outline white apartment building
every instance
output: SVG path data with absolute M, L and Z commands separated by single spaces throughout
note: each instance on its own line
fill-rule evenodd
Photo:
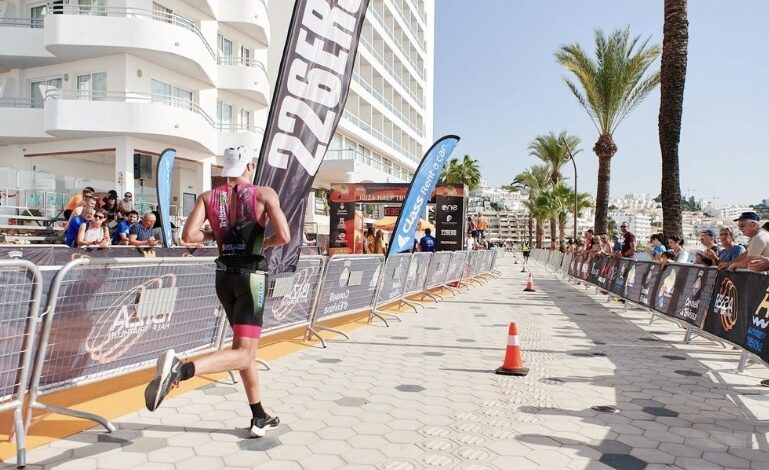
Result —
M 265 0 L 0 0 L 0 187 L 44 192 L 43 200 L 56 205 L 87 184 L 101 191 L 116 189 L 120 195 L 131 190 L 139 201 L 150 204 L 156 200 L 154 175 L 158 154 L 168 147 L 177 148 L 172 204 L 189 212 L 197 194 L 209 188 L 217 171 L 216 158 L 226 147 L 242 145 L 255 152 L 260 149 L 271 91 L 266 68 L 271 25 Z
M 364 21 L 349 95 L 343 116 L 314 182 L 315 191 L 309 195 L 306 222 L 316 226 L 307 230 L 328 233 L 328 218 L 325 214 L 325 206 L 320 200 L 331 183 L 350 182 L 409 182 L 420 160 L 433 141 L 433 106 L 434 28 L 435 0 L 371 0 Z M 289 0 L 272 0 L 270 6 L 272 39 L 269 54 L 269 69 L 271 84 L 275 81 L 294 2 Z
M 629 226 L 629 231 L 633 233 L 640 244 L 647 245 L 650 237 L 653 232 L 651 222 L 651 217 L 643 214 L 620 214 L 615 217 L 618 226 L 625 222 L 627 222 Z

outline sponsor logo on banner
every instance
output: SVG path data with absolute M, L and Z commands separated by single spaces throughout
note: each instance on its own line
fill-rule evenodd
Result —
M 653 278 L 654 280 L 654 276 L 653 276 L 657 269 L 657 265 L 650 265 L 646 273 L 642 279 L 642 287 L 640 297 L 639 299 L 641 303 L 649 304 L 649 297 L 650 291 L 652 287 L 650 285 Z
M 8 255 L 10 258 L 22 258 L 23 256 L 23 252 L 21 251 L 10 251 L 9 250 Z
M 746 346 L 752 351 L 758 353 L 763 353 L 766 341 L 767 333 L 765 330 L 769 327 L 769 287 L 762 296 L 762 300 L 757 307 L 753 314 L 752 319 L 753 325 L 748 328 Z
M 725 333 L 732 330 L 738 321 L 737 288 L 733 281 L 726 277 L 722 282 L 716 297 L 714 307 L 714 313 L 720 316 L 721 325 Z
M 664 310 L 667 303 L 672 297 L 677 276 L 676 268 L 671 268 L 671 270 L 660 284 L 657 295 L 657 309 Z
M 94 361 L 103 364 L 119 359 L 138 341 L 149 331 L 163 331 L 170 327 L 177 296 L 177 281 L 175 273 L 152 279 L 125 291 L 110 305 L 103 310 L 94 326 L 89 333 L 85 343 L 85 349 Z
M 378 264 L 375 271 L 369 284 L 369 288 L 376 288 L 379 279 L 381 268 L 381 264 Z
M 687 297 L 684 303 L 684 307 L 677 313 L 679 317 L 695 321 L 698 313 L 703 284 L 703 278 L 706 270 L 698 270 L 697 275 L 692 287 L 692 291 L 691 295 Z
M 310 300 L 313 281 L 320 268 L 316 266 L 300 268 L 294 273 L 292 286 L 289 294 L 282 297 L 272 308 L 272 315 L 277 320 L 281 320 L 287 316 L 293 308 Z
M 636 270 L 636 266 L 637 265 L 633 264 L 628 272 L 625 283 L 623 296 L 627 298 L 629 290 L 635 285 Z

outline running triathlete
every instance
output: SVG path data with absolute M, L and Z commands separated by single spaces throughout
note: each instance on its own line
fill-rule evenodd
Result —
M 262 252 L 264 248 L 282 246 L 290 240 L 289 226 L 279 204 L 279 198 L 272 188 L 252 185 L 255 165 L 243 147 L 229 148 L 225 152 L 222 176 L 230 178 L 227 183 L 205 192 L 198 198 L 191 214 L 185 223 L 182 238 L 185 243 L 200 243 L 210 240 L 216 240 L 220 254 L 216 261 L 216 291 L 234 333 L 232 349 L 219 351 L 183 364 L 171 349 L 163 353 L 157 361 L 157 375 L 145 388 L 145 403 L 150 412 L 157 409 L 169 391 L 183 381 L 196 376 L 238 369 L 242 378 L 252 413 L 250 437 L 263 437 L 268 430 L 278 427 L 279 419 L 268 415 L 262 407 L 255 355 L 262 327 L 265 298 L 267 294 L 267 273 Z M 275 232 L 264 240 L 264 230 L 268 222 Z M 200 228 L 207 219 L 213 231 L 204 231 Z

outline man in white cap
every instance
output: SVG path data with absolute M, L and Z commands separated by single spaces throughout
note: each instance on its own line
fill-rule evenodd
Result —
M 759 216 L 754 212 L 744 212 L 734 221 L 738 223 L 738 227 L 743 234 L 750 238 L 747 251 L 730 263 L 722 266 L 727 269 L 731 270 L 740 269 L 750 269 L 756 271 L 764 271 L 769 268 L 769 261 L 764 261 L 769 255 L 769 233 L 761 227 Z
M 228 178 L 228 182 L 200 195 L 184 227 L 182 239 L 185 243 L 200 243 L 210 240 L 216 240 L 220 254 L 216 262 L 216 290 L 234 333 L 232 349 L 219 351 L 183 364 L 171 350 L 165 351 L 157 361 L 157 375 L 148 385 L 145 391 L 146 406 L 151 412 L 157 408 L 170 390 L 180 382 L 199 375 L 235 370 L 240 372 L 252 413 L 250 437 L 263 437 L 268 430 L 278 427 L 279 419 L 268 415 L 262 407 L 255 356 L 261 331 L 264 305 L 267 294 L 267 282 L 266 263 L 261 251 L 265 248 L 282 246 L 290 240 L 290 230 L 276 193 L 272 188 L 252 185 L 256 165 L 243 147 L 229 148 L 225 151 L 222 176 Z M 264 239 L 264 232 L 268 222 L 275 233 Z M 213 231 L 205 231 L 201 228 L 207 219 Z

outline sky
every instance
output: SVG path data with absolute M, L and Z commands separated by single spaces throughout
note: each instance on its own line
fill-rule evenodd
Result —
M 566 70 L 555 62 L 554 54 L 562 44 L 579 43 L 592 54 L 595 28 L 608 32 L 629 26 L 632 34 L 652 38 L 650 42 L 662 44 L 663 0 L 592 0 L 436 0 L 434 137 L 457 133 L 462 139 L 453 156 L 468 154 L 479 161 L 482 175 L 492 187 L 509 184 L 514 176 L 540 160 L 528 155 L 527 145 L 539 134 L 564 130 L 581 138 L 583 152 L 575 156 L 578 169 L 578 191 L 596 194 L 598 161 L 592 149 L 599 133 L 563 81 Z M 689 51 L 679 155 L 682 193 L 716 201 L 718 205 L 755 204 L 769 197 L 769 43 L 769 0 L 691 0 L 689 4 Z M 631 193 L 660 194 L 661 162 L 658 136 L 659 90 L 655 90 L 620 126 L 613 136 L 619 150 L 612 160 L 611 198 Z M 569 163 L 561 171 L 573 184 L 573 169 Z

